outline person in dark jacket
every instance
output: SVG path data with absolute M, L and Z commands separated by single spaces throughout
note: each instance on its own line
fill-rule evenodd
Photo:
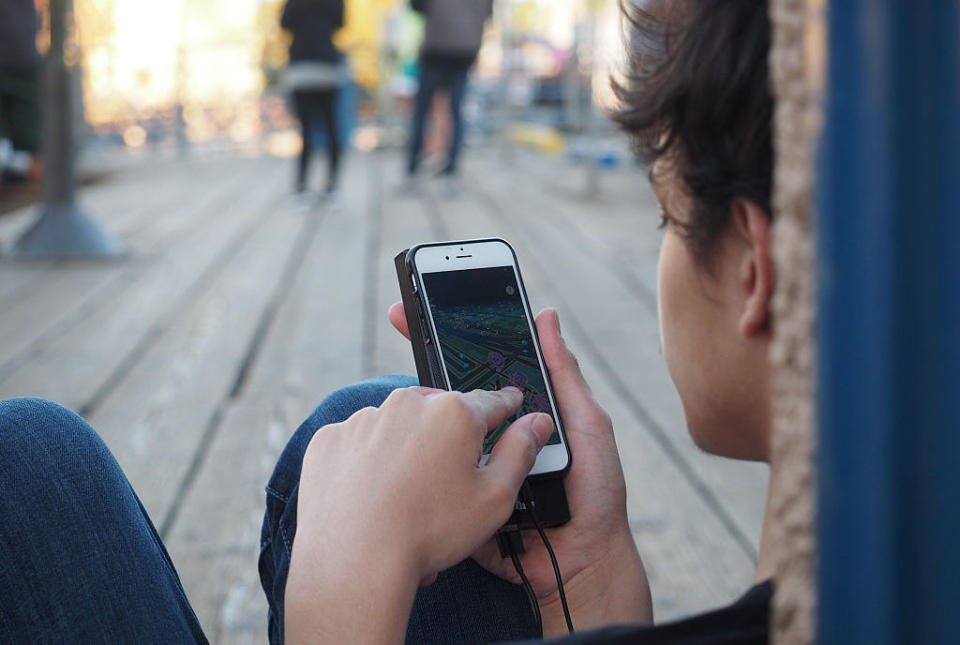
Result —
M 452 130 L 446 163 L 441 174 L 451 177 L 455 176 L 463 137 L 462 102 L 465 93 L 468 73 L 475 60 L 482 42 L 484 24 L 492 12 L 492 0 L 412 0 L 411 7 L 425 16 L 426 21 L 424 41 L 420 50 L 419 67 L 419 82 L 410 134 L 407 167 L 408 178 L 412 181 L 418 170 L 423 143 L 425 125 L 435 93 L 440 89 L 448 92 L 452 123 Z
M 0 171 L 8 178 L 18 179 L 26 177 L 33 166 L 39 148 L 40 130 L 40 112 L 39 93 L 40 61 L 36 45 L 38 21 L 34 0 L 3 0 L 0 4 L 0 139 L 8 138 L 13 150 L 0 151 Z
M 329 165 L 325 192 L 330 195 L 336 191 L 342 146 L 339 135 L 336 107 L 341 79 L 342 54 L 333 43 L 332 36 L 344 23 L 344 0 L 288 0 L 281 17 L 281 26 L 291 32 L 293 37 L 289 52 L 290 62 L 285 74 L 284 85 L 291 91 L 296 112 L 301 124 L 302 147 L 297 170 L 295 189 L 299 194 L 306 190 L 309 166 L 313 150 L 313 134 L 318 126 L 322 126 L 326 134 Z

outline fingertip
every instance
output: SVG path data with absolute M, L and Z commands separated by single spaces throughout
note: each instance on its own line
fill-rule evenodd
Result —
M 410 335 L 405 312 L 404 306 L 402 302 L 396 302 L 389 307 L 388 312 L 388 318 L 390 322 L 398 332 L 409 339 Z
M 540 450 L 544 447 L 553 433 L 554 429 L 554 424 L 552 418 L 548 415 L 544 413 L 536 413 L 531 422 L 531 428 L 537 440 Z

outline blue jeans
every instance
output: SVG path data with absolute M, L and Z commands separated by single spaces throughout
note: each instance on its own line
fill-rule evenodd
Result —
M 419 86 L 416 97 L 409 145 L 407 170 L 409 175 L 415 174 L 419 165 L 423 142 L 426 121 L 436 92 L 442 89 L 448 90 L 452 123 L 452 130 L 446 165 L 442 172 L 448 175 L 454 175 L 457 170 L 457 164 L 463 139 L 462 103 L 465 94 L 468 74 L 472 61 L 461 59 L 446 60 L 433 58 L 423 58 L 420 62 Z
M 22 398 L 0 401 L 0 642 L 72 642 L 203 643 L 207 642 L 160 537 L 117 462 L 94 430 L 81 417 L 47 400 Z M 473 643 L 539 637 L 523 588 L 499 579 L 469 560 L 441 573 L 436 583 L 418 592 L 408 627 L 407 642 L 440 643 Z M 411 377 L 391 376 L 368 381 L 333 392 L 296 431 L 281 456 L 268 485 L 259 564 L 261 580 L 269 606 L 270 642 L 282 642 L 283 599 L 292 543 L 295 537 L 297 488 L 303 453 L 316 428 L 343 420 L 362 407 L 379 405 L 393 388 L 416 384 Z

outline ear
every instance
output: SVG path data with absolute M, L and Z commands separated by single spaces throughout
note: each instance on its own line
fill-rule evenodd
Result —
M 738 280 L 745 296 L 743 308 L 739 322 L 739 331 L 744 338 L 750 338 L 767 330 L 770 322 L 769 310 L 774 281 L 774 272 L 771 257 L 771 220 L 767 212 L 756 203 L 745 199 L 735 199 L 731 207 L 734 223 L 737 231 L 747 247 L 740 266 Z

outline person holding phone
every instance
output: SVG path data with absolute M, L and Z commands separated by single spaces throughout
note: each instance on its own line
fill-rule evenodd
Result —
M 560 636 L 563 643 L 766 643 L 772 575 L 767 530 L 761 541 L 755 586 L 736 604 L 676 623 L 654 626 L 647 578 L 627 520 L 624 479 L 609 415 L 598 405 L 562 335 L 557 311 L 546 309 L 533 321 L 572 458 L 565 482 L 571 521 L 548 532 L 558 557 L 577 634 L 567 637 L 552 567 L 542 545 L 530 539 L 522 559 L 543 613 L 541 634 L 512 567 L 497 551 L 491 537 L 512 511 L 517 492 L 555 428 L 551 416 L 538 411 L 511 421 L 483 465 L 477 463 L 485 436 L 520 409 L 524 398 L 510 386 L 498 391 L 447 392 L 417 387 L 412 377 L 383 377 L 342 389 L 329 396 L 292 436 L 268 484 L 259 571 L 270 608 L 270 642 L 490 642 Z M 767 69 L 770 29 L 764 0 L 676 4 L 658 13 L 635 8 L 632 22 L 644 35 L 629 40 L 632 75 L 617 91 L 624 105 L 616 117 L 650 162 L 665 229 L 659 264 L 659 291 L 664 357 L 681 397 L 691 436 L 707 451 L 736 458 L 766 460 L 769 454 L 770 302 L 774 278 L 770 256 L 771 114 Z M 34 399 L 0 401 L 0 635 L 40 641 L 202 642 L 206 641 L 157 533 L 109 451 L 83 419 L 54 404 Z M 401 334 L 410 332 L 400 302 L 388 314 Z

